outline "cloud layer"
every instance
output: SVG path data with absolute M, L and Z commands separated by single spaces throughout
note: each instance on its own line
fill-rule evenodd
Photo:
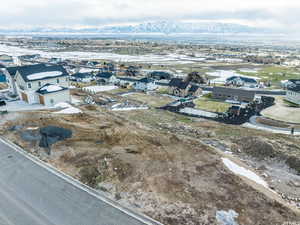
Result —
M 162 20 L 179 20 L 233 22 L 263 27 L 295 30 L 300 28 L 300 20 L 298 19 L 300 14 L 300 1 L 296 0 L 253 0 L 249 1 L 233 0 L 212 0 L 208 1 L 200 0 L 153 0 L 149 1 L 139 0 L 110 0 L 108 1 L 96 0 L 11 0 L 0 6 L 0 27 L 5 28 L 19 28 L 44 27 L 93 27 L 113 24 L 130 23 L 138 23 L 147 21 Z

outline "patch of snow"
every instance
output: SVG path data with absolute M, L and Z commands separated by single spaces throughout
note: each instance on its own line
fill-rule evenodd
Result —
M 57 104 L 53 107 L 58 108 L 64 108 L 63 110 L 56 112 L 53 113 L 57 114 L 74 114 L 81 113 L 83 112 L 79 109 L 74 107 L 67 103 L 63 102 Z
M 263 179 L 253 172 L 245 168 L 238 165 L 229 159 L 227 158 L 222 158 L 222 160 L 225 166 L 231 171 L 235 174 L 243 176 L 265 187 L 268 187 L 268 185 Z
M 76 114 L 81 113 L 83 112 L 79 109 L 74 107 L 71 107 L 67 108 L 63 110 L 56 112 L 53 113 L 60 114 Z
M 235 222 L 235 218 L 237 218 L 239 214 L 233 210 L 226 211 L 220 210 L 222 211 L 217 211 L 216 214 L 216 218 L 218 222 L 218 224 L 223 225 L 239 225 L 237 224 L 239 223 Z
M 76 89 L 78 87 L 71 85 L 70 84 L 69 89 Z
M 77 104 L 81 103 L 81 100 L 78 99 L 73 97 L 72 95 L 71 97 L 71 103 L 75 105 L 79 105 Z
M 178 54 L 156 55 L 152 54 L 144 55 L 125 55 L 112 53 L 92 52 L 81 52 L 77 51 L 71 52 L 47 52 L 45 51 L 28 49 L 14 46 L 9 46 L 2 44 L 0 46 L 0 54 L 9 54 L 13 56 L 19 56 L 29 54 L 40 54 L 42 58 L 60 58 L 63 60 L 67 59 L 86 60 L 100 59 L 116 61 L 127 62 L 144 62 L 156 64 L 182 64 L 199 62 L 205 59 L 201 57 L 193 57 L 187 56 L 183 54 Z
M 95 72 L 100 70 L 96 69 L 86 68 L 80 68 L 79 73 L 91 73 L 95 71 Z
M 142 106 L 140 107 L 122 107 L 118 108 L 116 107 L 111 110 L 113 111 L 124 111 L 139 110 L 143 110 L 150 109 L 146 106 Z
M 4 93 L 9 91 L 9 89 L 2 89 L 4 90 L 0 90 L 0 93 Z
M 85 87 L 82 89 L 89 92 L 93 92 L 95 93 L 108 91 L 113 90 L 119 88 L 116 86 L 87 86 L 89 87 Z
M 238 70 L 241 72 L 250 73 L 254 73 L 258 72 L 258 69 L 254 68 L 256 69 L 243 68 Z
M 55 85 L 48 85 L 46 86 L 41 88 L 40 90 L 46 90 L 48 92 L 53 92 L 62 90 L 63 88 L 59 86 Z
M 39 127 L 28 127 L 27 130 L 35 130 L 39 129 Z
M 70 104 L 63 102 L 59 103 L 57 103 L 57 104 L 53 106 L 56 108 L 67 108 L 72 107 Z
M 62 72 L 60 71 L 52 71 L 48 72 L 44 72 L 32 74 L 26 77 L 30 80 L 42 79 L 45 78 L 50 77 L 54 77 L 62 75 Z
M 216 118 L 217 116 L 217 114 L 216 113 L 208 112 L 203 110 L 191 108 L 190 107 L 186 107 L 184 108 L 179 110 L 179 112 L 189 114 L 189 115 L 200 116 L 212 118 Z
M 249 76 L 247 76 L 240 74 L 237 72 L 230 70 L 217 70 L 219 71 L 205 73 L 208 75 L 216 78 L 211 80 L 211 82 L 215 83 L 219 83 L 224 84 L 228 78 L 232 77 L 233 76 L 238 76 L 248 78 L 252 78 L 257 80 L 261 79 L 259 77 Z

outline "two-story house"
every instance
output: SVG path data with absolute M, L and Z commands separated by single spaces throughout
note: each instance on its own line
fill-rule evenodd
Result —
M 48 106 L 52 106 L 60 102 L 70 101 L 69 82 L 69 75 L 66 71 L 62 66 L 48 66 L 44 64 L 34 64 L 36 65 L 31 65 L 16 67 L 11 67 L 7 68 L 6 74 L 8 82 L 10 92 L 15 95 L 19 95 L 20 99 L 31 104 L 36 104 L 34 103 L 42 104 Z
M 288 101 L 298 105 L 300 105 L 300 80 L 294 79 L 292 79 L 287 82 L 289 82 L 287 86 L 287 90 L 285 99 Z

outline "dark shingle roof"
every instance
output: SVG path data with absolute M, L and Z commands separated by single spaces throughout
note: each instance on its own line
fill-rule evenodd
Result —
M 143 78 L 137 81 L 138 82 L 146 83 L 150 83 L 154 82 L 154 80 L 150 78 L 146 78 L 148 77 L 144 78 Z
M 227 77 L 226 81 L 232 81 L 236 79 L 239 79 L 243 81 L 243 82 L 250 83 L 257 83 L 257 82 L 254 78 L 250 78 L 242 76 L 232 76 L 228 78 Z
M 99 78 L 104 78 L 108 79 L 114 75 L 110 72 L 101 72 L 102 73 L 99 73 L 95 76 Z
M 10 76 L 15 76 L 16 72 L 18 71 L 24 80 L 26 82 L 31 81 L 42 80 L 50 78 L 62 77 L 63 76 L 68 76 L 68 74 L 66 70 L 61 66 L 56 65 L 54 66 L 48 66 L 44 64 L 36 64 L 32 65 L 23 66 L 15 67 L 11 67 L 7 68 L 8 72 L 12 75 Z M 37 73 L 48 72 L 52 72 L 54 71 L 58 71 L 62 72 L 61 74 L 56 76 L 52 76 L 35 79 L 28 79 L 28 76 Z
M 195 92 L 200 88 L 200 87 L 196 85 L 192 85 L 190 89 L 189 90 L 189 91 L 194 93 Z
M 300 80 L 298 79 L 290 79 L 289 82 L 292 83 L 288 85 L 287 88 L 288 90 L 296 92 L 300 92 Z
M 182 80 L 183 79 L 178 78 L 174 78 L 169 82 L 169 86 L 174 87 L 176 87 L 180 89 L 186 89 L 189 84 L 190 83 Z
M 92 74 L 88 73 L 76 73 L 72 75 L 73 77 L 78 78 L 87 78 L 92 76 Z

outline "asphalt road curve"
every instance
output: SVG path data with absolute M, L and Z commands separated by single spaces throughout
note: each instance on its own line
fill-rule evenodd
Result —
M 16 149 L 14 146 L 3 143 L 0 138 L 0 225 L 134 225 L 159 224 L 144 216 L 135 214 L 134 212 L 123 208 L 102 196 L 97 197 L 97 195 L 87 188 L 78 182 L 45 165 L 38 160 L 34 159 Z

